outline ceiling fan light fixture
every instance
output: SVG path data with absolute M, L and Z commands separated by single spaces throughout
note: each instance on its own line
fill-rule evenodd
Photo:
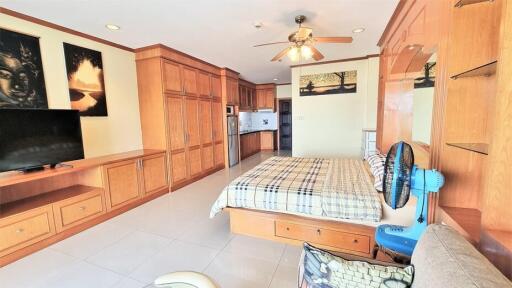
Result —
M 301 49 L 301 55 L 303 59 L 308 60 L 312 58 L 313 54 L 313 53 L 310 47 L 306 46 L 302 46 Z
M 354 33 L 361 33 L 365 31 L 365 28 L 361 27 L 360 28 L 356 28 L 351 31 Z
M 290 59 L 290 60 L 294 62 L 299 60 L 301 51 L 300 52 L 300 48 L 296 47 L 292 47 L 287 54 Z

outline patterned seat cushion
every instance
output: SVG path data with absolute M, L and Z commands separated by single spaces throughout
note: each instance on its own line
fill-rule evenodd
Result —
M 386 287 L 401 288 L 410 287 L 413 280 L 414 269 L 412 265 L 403 268 L 392 266 L 373 265 L 363 261 L 350 261 L 334 255 L 305 243 L 300 267 L 302 268 L 299 286 L 310 288 L 360 288 L 369 287 L 388 288 Z

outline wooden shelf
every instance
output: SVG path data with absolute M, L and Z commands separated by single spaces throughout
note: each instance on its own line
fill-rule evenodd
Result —
M 13 171 L 0 173 L 0 187 L 12 185 L 34 181 L 56 176 L 79 172 L 87 169 L 96 168 L 100 166 L 125 160 L 133 159 L 156 154 L 164 152 L 164 150 L 159 150 L 145 149 L 143 150 L 137 150 L 103 156 L 67 162 L 65 163 L 72 165 L 72 167 L 61 167 L 53 169 L 47 168 L 41 171 L 22 173 L 17 171 Z
M 460 232 L 465 232 L 474 243 L 478 243 L 480 239 L 481 213 L 479 210 L 475 209 L 465 208 L 451 207 L 441 206 L 442 209 L 463 231 Z
M 446 143 L 447 145 L 474 152 L 486 155 L 488 155 L 488 147 L 489 145 L 485 143 Z
M 57 190 L 44 193 L 39 195 L 0 205 L 0 218 L 6 217 L 29 210 L 47 205 L 80 195 L 95 190 L 103 190 L 103 188 L 100 188 L 82 185 L 76 185 Z
M 496 60 L 489 63 L 483 65 L 463 72 L 455 75 L 451 76 L 451 79 L 456 80 L 460 78 L 473 77 L 477 77 L 481 76 L 488 77 L 495 74 L 496 73 L 497 65 L 497 60 Z
M 492 2 L 495 0 L 459 0 L 455 5 L 456 8 L 460 8 L 467 5 L 475 4 L 483 2 Z

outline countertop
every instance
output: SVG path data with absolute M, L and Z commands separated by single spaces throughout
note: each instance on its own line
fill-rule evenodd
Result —
M 249 133 L 264 132 L 274 132 L 278 130 L 276 129 L 261 129 L 263 130 L 257 129 L 252 129 L 250 130 L 242 130 L 240 131 L 240 135 L 251 134 Z

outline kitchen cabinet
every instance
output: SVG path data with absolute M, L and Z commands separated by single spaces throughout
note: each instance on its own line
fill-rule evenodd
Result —
M 226 83 L 226 91 L 227 95 L 226 100 L 227 98 L 227 104 L 236 106 L 240 105 L 239 91 L 238 84 L 238 80 L 233 79 L 231 78 L 227 78 Z
M 274 149 L 274 132 L 272 131 L 264 131 L 260 132 L 260 150 L 268 150 L 273 151 Z
M 261 85 L 256 85 L 256 98 L 257 102 L 256 105 L 257 109 L 270 109 L 274 110 L 275 108 L 276 89 L 275 84 L 259 84 Z
M 244 80 L 239 80 L 239 84 L 240 106 L 240 111 L 252 111 L 257 109 L 256 104 L 255 93 L 255 84 L 249 82 Z

